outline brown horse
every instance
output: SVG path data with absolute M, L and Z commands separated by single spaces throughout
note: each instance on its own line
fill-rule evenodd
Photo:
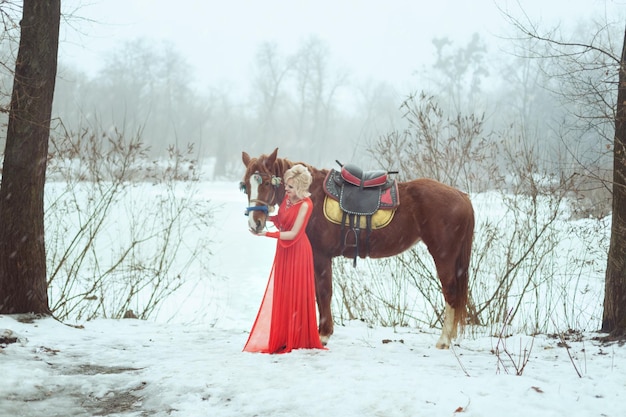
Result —
M 371 231 L 367 253 L 358 253 L 359 257 L 383 258 L 396 255 L 408 249 L 421 240 L 426 246 L 434 261 L 446 304 L 441 336 L 436 344 L 437 348 L 446 349 L 457 335 L 457 327 L 462 331 L 466 321 L 468 292 L 468 274 L 474 226 L 474 211 L 467 194 L 431 179 L 419 179 L 396 184 L 400 202 L 388 226 Z M 317 301 L 319 314 L 319 335 L 325 345 L 335 329 L 331 312 L 332 280 L 332 258 L 339 256 L 354 257 L 356 249 L 343 247 L 341 238 L 342 226 L 326 219 L 323 208 L 325 196 L 324 183 L 329 170 L 321 170 L 299 161 L 312 172 L 313 180 L 310 190 L 314 207 L 306 231 L 313 249 Z M 271 154 L 252 157 L 242 151 L 242 160 L 246 170 L 241 186 L 248 196 L 249 227 L 259 232 L 265 227 L 268 213 L 284 199 L 284 189 L 280 184 L 280 179 L 286 170 L 297 163 L 277 157 L 278 147 Z M 362 245 L 366 245 L 364 232 L 360 237 Z

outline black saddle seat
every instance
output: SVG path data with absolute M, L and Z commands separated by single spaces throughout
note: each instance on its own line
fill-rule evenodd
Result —
M 388 179 L 388 172 L 383 170 L 378 170 L 364 171 L 359 167 L 353 164 L 344 164 L 341 169 L 341 177 L 347 182 L 356 186 L 363 188 L 377 187 L 385 185 Z

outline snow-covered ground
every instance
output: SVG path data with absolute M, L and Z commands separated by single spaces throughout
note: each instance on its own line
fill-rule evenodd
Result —
M 34 320 L 26 315 L 0 316 L 0 337 L 18 340 L 0 348 L 0 416 L 179 416 L 184 417 L 207 416 L 446 416 L 459 415 L 489 417 L 539 416 L 622 416 L 626 393 L 626 348 L 617 344 L 604 345 L 594 339 L 598 334 L 571 332 L 562 339 L 544 334 L 533 337 L 519 334 L 506 338 L 468 335 L 450 350 L 438 351 L 434 346 L 439 334 L 431 329 L 371 327 L 357 320 L 337 327 L 326 351 L 299 350 L 285 355 L 249 354 L 242 351 L 264 290 L 274 251 L 274 240 L 256 238 L 248 233 L 243 212 L 245 197 L 237 191 L 237 183 L 208 183 L 202 193 L 218 203 L 210 260 L 211 276 L 198 278 L 161 308 L 156 321 L 97 319 L 73 327 L 50 318 Z

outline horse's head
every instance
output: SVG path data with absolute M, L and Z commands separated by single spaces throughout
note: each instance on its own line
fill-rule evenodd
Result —
M 281 184 L 281 177 L 283 173 L 280 169 L 280 164 L 277 163 L 277 155 L 278 147 L 269 155 L 262 155 L 257 158 L 250 157 L 246 152 L 242 152 L 242 160 L 246 168 L 243 179 L 240 184 L 241 189 L 248 197 L 248 206 L 245 213 L 249 217 L 248 222 L 250 229 L 260 232 L 265 226 L 268 215 L 274 210 L 275 205 L 279 204 L 284 196 L 284 190 Z

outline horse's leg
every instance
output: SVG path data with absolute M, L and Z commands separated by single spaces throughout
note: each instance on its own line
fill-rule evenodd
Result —
M 462 332 L 466 323 L 467 313 L 469 270 L 474 223 L 472 211 L 469 219 L 460 229 L 466 233 L 453 243 L 449 244 L 444 256 L 438 256 L 436 250 L 430 252 L 434 259 L 446 303 L 442 333 L 436 345 L 437 348 L 446 349 L 450 347 L 452 339 L 456 339 L 458 328 Z
M 456 338 L 457 331 L 457 327 L 455 321 L 455 310 L 446 300 L 445 306 L 444 319 L 442 328 L 442 332 L 435 346 L 439 349 L 449 349 L 452 339 Z
M 453 306 L 457 305 L 457 301 L 456 296 L 457 290 L 455 268 L 455 264 L 454 260 L 444 259 L 436 259 L 435 262 L 437 268 L 437 272 L 441 283 L 445 302 L 445 308 L 441 334 L 435 346 L 440 349 L 449 349 L 451 342 L 457 335 L 457 324 L 455 310 Z
M 331 310 L 332 286 L 332 258 L 322 255 L 318 253 L 314 253 L 315 284 L 316 292 L 316 296 L 319 314 L 319 331 L 320 339 L 323 345 L 327 344 L 334 330 L 334 325 Z

